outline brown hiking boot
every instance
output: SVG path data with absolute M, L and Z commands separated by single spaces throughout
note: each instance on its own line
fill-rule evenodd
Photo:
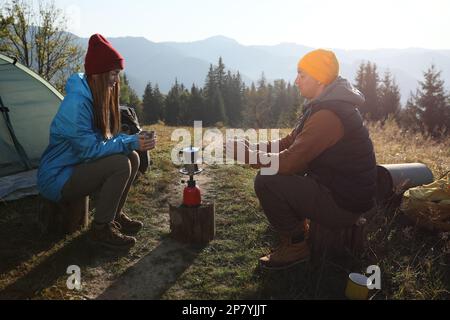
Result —
M 309 260 L 310 252 L 310 248 L 306 241 L 309 235 L 309 225 L 305 222 L 300 225 L 290 234 L 281 233 L 279 246 L 271 253 L 259 259 L 261 267 L 268 269 L 278 270 L 285 269 L 302 262 Z
M 300 241 L 308 240 L 309 238 L 310 220 L 306 219 L 296 227 L 291 233 L 293 235 L 292 240 L 290 235 L 285 233 L 280 233 L 278 246 L 273 249 L 273 251 L 275 251 L 282 246 L 290 242 L 291 241 L 295 243 L 302 242 Z
M 109 223 L 99 224 L 94 222 L 92 225 L 90 235 L 90 240 L 94 243 L 107 247 L 111 249 L 128 249 L 135 245 L 136 239 L 133 237 L 128 236 L 121 233 L 114 222 Z
M 259 259 L 261 267 L 268 269 L 278 270 L 285 269 L 295 265 L 309 260 L 310 250 L 308 245 L 305 241 L 297 243 L 292 243 L 290 242 L 282 244 L 273 252 Z
M 115 220 L 114 222 L 120 226 L 119 230 L 124 233 L 127 234 L 134 234 L 138 232 L 142 229 L 143 225 L 144 224 L 140 221 L 132 219 L 125 214 L 126 213 L 121 212 Z

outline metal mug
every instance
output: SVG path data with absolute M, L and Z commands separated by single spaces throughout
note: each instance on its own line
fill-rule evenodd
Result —
M 369 288 L 368 286 L 370 281 L 365 275 L 357 273 L 351 273 L 348 278 L 345 293 L 346 297 L 351 300 L 367 300 L 369 293 Z
M 151 130 L 153 131 L 146 131 L 144 130 L 139 133 L 139 134 L 144 136 L 146 140 L 147 139 L 151 139 L 150 140 L 154 139 L 155 135 L 155 131 Z

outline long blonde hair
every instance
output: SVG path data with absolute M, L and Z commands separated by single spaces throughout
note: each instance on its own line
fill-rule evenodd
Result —
M 108 139 L 119 133 L 121 126 L 120 119 L 119 102 L 120 80 L 117 81 L 115 86 L 111 89 L 109 87 L 109 74 L 107 71 L 106 73 L 89 75 L 87 78 L 88 83 L 92 93 L 93 99 L 94 126 L 99 129 L 104 138 Z

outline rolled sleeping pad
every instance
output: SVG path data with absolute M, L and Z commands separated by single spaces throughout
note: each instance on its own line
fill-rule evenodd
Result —
M 377 199 L 382 201 L 390 197 L 396 190 L 400 190 L 404 191 L 410 188 L 431 183 L 435 180 L 430 169 L 425 165 L 421 163 L 404 163 L 402 164 L 381 164 L 377 165 Z
M 383 203 L 390 198 L 394 193 L 393 181 L 389 172 L 386 168 L 380 165 L 377 165 L 377 182 L 376 199 L 379 204 Z

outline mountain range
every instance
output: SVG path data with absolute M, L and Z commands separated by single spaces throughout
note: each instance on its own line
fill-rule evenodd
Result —
M 125 72 L 130 82 L 131 87 L 141 96 L 147 83 L 158 84 L 163 93 L 167 93 L 176 80 L 189 88 L 194 83 L 199 86 L 203 86 L 210 64 L 216 64 L 221 56 L 227 69 L 233 72 L 239 71 L 244 81 L 248 86 L 253 81 L 260 79 L 263 72 L 267 80 L 283 79 L 292 83 L 296 76 L 296 67 L 298 59 L 313 48 L 293 43 L 283 43 L 271 46 L 263 45 L 243 45 L 232 39 L 222 36 L 215 36 L 204 40 L 192 42 L 154 42 L 142 37 L 112 37 L 108 39 L 112 44 L 124 57 L 126 61 L 126 68 Z M 377 63 L 380 79 L 387 69 L 393 74 L 400 88 L 403 103 L 407 100 L 411 92 L 415 92 L 418 87 L 418 81 L 423 80 L 423 72 L 434 63 L 438 70 L 442 71 L 441 75 L 448 90 L 450 86 L 450 50 L 436 50 L 416 48 L 406 49 L 347 50 L 339 49 L 332 49 L 336 54 L 340 63 L 340 74 L 353 82 L 358 68 L 362 61 L 369 61 Z M 84 38 L 77 38 L 81 45 L 87 47 L 88 39 Z

